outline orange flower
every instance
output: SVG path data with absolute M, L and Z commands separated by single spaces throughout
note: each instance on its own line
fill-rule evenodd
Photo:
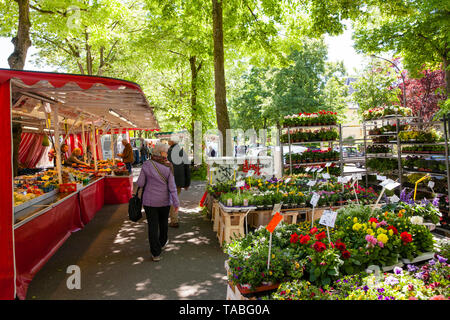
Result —
M 400 218 L 404 216 L 403 215 L 400 211 L 398 214 L 399 219 Z

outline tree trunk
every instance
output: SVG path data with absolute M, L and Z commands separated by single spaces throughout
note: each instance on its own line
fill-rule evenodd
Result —
M 191 127 L 192 127 L 191 134 L 192 141 L 194 141 L 194 125 L 195 121 L 197 121 L 198 112 L 197 107 L 197 97 L 198 87 L 197 83 L 198 79 L 198 74 L 202 66 L 202 62 L 197 66 L 197 62 L 196 56 L 193 56 L 189 58 L 189 59 L 191 70 L 191 116 L 192 114 L 191 120 L 192 118 Z
M 215 96 L 216 114 L 218 129 L 222 134 L 223 139 L 222 148 L 222 155 L 226 155 L 227 145 L 228 142 L 226 138 L 226 130 L 230 128 L 230 123 L 226 101 L 226 89 L 224 65 L 223 29 L 223 25 L 222 0 L 212 0 L 213 28 L 214 56 L 214 67 L 215 89 Z
M 450 96 L 450 59 L 446 57 L 443 58 L 445 76 L 446 88 L 446 92 L 447 96 Z
M 31 27 L 31 24 L 29 14 L 29 0 L 15 0 L 18 4 L 19 10 L 19 20 L 18 25 L 17 36 L 12 39 L 12 43 L 14 44 L 14 52 L 9 56 L 8 61 L 9 65 L 11 69 L 23 70 L 25 65 L 28 50 L 31 45 L 30 35 L 29 31 Z

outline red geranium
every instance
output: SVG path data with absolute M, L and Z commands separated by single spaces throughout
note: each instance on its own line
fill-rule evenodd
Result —
M 299 241 L 301 244 L 305 244 L 309 242 L 310 240 L 310 236 L 308 235 L 303 235 L 305 236 L 301 236 Z
M 342 251 L 346 250 L 346 246 L 343 242 L 339 241 L 337 242 L 336 243 L 336 247 L 339 251 L 343 252 Z
M 320 233 L 315 235 L 316 240 L 320 240 L 319 241 L 327 237 L 326 236 L 326 235 L 324 231 Z
M 326 245 L 323 243 L 319 241 L 316 241 L 313 246 L 314 250 L 316 250 L 318 252 L 324 252 L 322 251 L 326 250 Z
M 349 251 L 347 250 L 343 251 L 342 250 L 342 255 L 343 259 L 349 259 L 351 255 Z
M 400 235 L 401 237 L 401 239 L 404 245 L 405 245 L 410 242 L 412 241 L 412 235 L 406 232 L 402 232 Z
M 392 226 L 390 226 L 386 228 L 388 229 L 386 230 L 392 230 L 394 235 L 398 235 L 398 231 L 396 227 Z
M 291 235 L 291 237 L 290 242 L 292 243 L 296 243 L 298 240 L 299 236 L 295 233 Z
M 370 217 L 369 222 L 373 223 L 371 222 L 378 223 L 378 220 L 375 218 L 371 218 Z
M 317 232 L 319 230 L 315 227 L 314 226 L 311 230 L 310 228 L 310 234 L 313 234 Z

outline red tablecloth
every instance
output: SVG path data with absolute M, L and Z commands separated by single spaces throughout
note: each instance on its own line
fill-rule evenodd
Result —
M 53 255 L 65 241 L 69 237 L 71 233 L 80 230 L 83 226 L 80 215 L 79 196 L 80 195 L 76 194 L 65 199 L 48 211 L 19 227 L 14 230 L 15 244 L 16 272 L 16 290 L 17 296 L 21 299 L 25 299 L 28 286 L 32 279 L 36 274 Z
M 100 179 L 102 180 L 97 181 L 91 185 L 81 190 L 79 193 L 80 209 L 81 219 L 84 224 L 87 224 L 104 205 L 104 187 L 105 189 L 104 179 Z
M 128 176 L 124 177 L 105 177 L 105 191 L 104 200 L 105 204 L 119 204 L 128 203 L 130 198 L 132 197 L 133 189 L 133 178 Z

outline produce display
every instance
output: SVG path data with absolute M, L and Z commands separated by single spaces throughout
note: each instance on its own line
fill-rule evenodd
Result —
M 317 126 L 336 125 L 337 121 L 337 113 L 335 112 L 322 110 L 322 111 L 311 113 L 300 113 L 284 117 L 283 122 L 283 127 L 290 127 L 311 126 Z
M 39 171 L 32 175 L 17 176 L 14 180 L 14 206 L 18 206 L 54 190 L 59 190 L 59 184 L 56 170 L 47 170 L 45 171 Z M 61 171 L 63 184 L 74 183 L 86 185 L 92 181 L 92 179 L 98 176 L 110 175 L 113 171 L 115 175 L 128 175 L 128 171 L 125 169 L 124 165 L 119 162 L 114 167 L 111 160 L 100 160 L 98 163 L 98 171 L 83 165 L 76 165 L 69 167 L 62 167 Z

